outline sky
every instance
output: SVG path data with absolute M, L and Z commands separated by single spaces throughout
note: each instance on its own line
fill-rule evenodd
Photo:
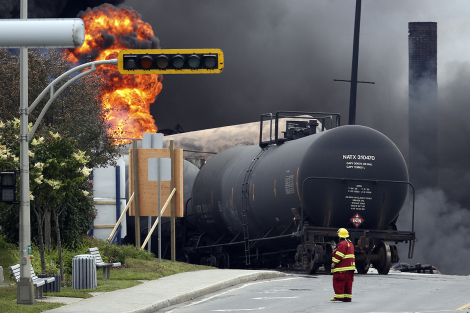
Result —
M 335 82 L 334 79 L 350 80 L 352 54 L 355 1 L 351 0 L 150 0 L 118 0 L 110 1 L 88 0 L 75 1 L 53 0 L 48 1 L 34 0 L 29 4 L 29 16 L 37 14 L 41 17 L 75 17 L 79 11 L 105 2 L 132 7 L 151 25 L 163 48 L 220 48 L 224 52 L 225 68 L 220 75 L 164 75 L 162 91 L 150 109 L 159 129 L 174 128 L 178 123 L 186 132 L 258 121 L 261 114 L 281 110 L 341 113 L 342 125 L 348 122 L 350 84 L 345 82 Z M 467 208 L 470 208 L 470 128 L 470 107 L 467 102 L 470 97 L 470 0 L 396 0 L 382 1 L 362 0 L 362 6 L 358 79 L 376 84 L 358 84 L 356 123 L 377 129 L 389 137 L 408 160 L 408 22 L 437 22 L 438 34 L 438 63 L 439 137 L 436 143 L 439 148 L 439 191 L 421 190 L 417 191 L 416 228 L 421 230 L 419 252 L 413 262 L 432 263 L 453 271 L 470 273 L 470 269 L 453 269 L 451 264 L 444 264 L 442 256 L 430 252 L 439 251 L 439 246 L 433 245 L 444 237 L 449 251 L 470 250 L 470 243 L 461 243 L 461 234 L 470 232 L 470 221 Z M 5 0 L 0 2 L 0 18 L 16 18 L 19 0 Z M 460 229 L 450 236 L 442 229 Z M 460 260 L 470 258 L 469 252 L 461 256 Z M 409 211 L 403 210 L 403 216 L 410 215 Z

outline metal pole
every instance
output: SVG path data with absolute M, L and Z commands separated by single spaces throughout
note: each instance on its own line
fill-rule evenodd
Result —
M 29 163 L 28 149 L 29 151 L 28 133 L 28 48 L 21 48 L 20 51 L 20 140 L 20 209 L 19 228 L 20 270 L 20 280 L 17 286 L 17 304 L 35 304 L 33 281 L 31 279 L 31 262 L 30 258 L 31 250 L 30 207 Z M 27 20 L 27 0 L 21 0 L 20 18 Z
M 118 164 L 115 169 L 116 179 L 116 222 L 118 221 L 121 215 L 121 202 L 120 197 L 121 199 L 120 192 L 120 167 Z M 120 247 L 121 243 L 121 232 L 120 227 L 117 233 L 117 243 Z
M 358 65 L 359 43 L 360 26 L 361 10 L 361 0 L 356 0 L 355 22 L 354 31 L 353 52 L 352 63 L 351 78 L 350 97 L 349 120 L 349 125 L 355 125 L 356 109 L 357 87 Z
M 161 158 L 157 158 L 158 166 L 158 218 L 158 253 L 159 263 L 161 263 L 161 162 Z
M 138 171 L 138 165 L 137 140 L 133 138 L 133 171 L 134 193 L 134 197 L 135 219 L 135 239 L 136 243 L 135 246 L 139 248 L 141 243 L 140 238 L 140 221 L 139 198 L 139 194 Z
M 152 226 L 152 217 L 150 216 L 148 216 L 148 231 L 149 233 Z M 148 240 L 147 251 L 150 252 L 151 252 L 151 236 Z
M 176 261 L 176 244 L 175 223 L 175 218 L 176 214 L 175 209 L 175 201 L 174 196 L 171 201 L 171 255 L 171 259 L 172 261 Z M 170 140 L 170 147 L 171 169 L 171 173 L 170 190 L 174 189 L 175 182 L 174 184 L 175 178 L 175 168 L 174 147 L 174 140 Z

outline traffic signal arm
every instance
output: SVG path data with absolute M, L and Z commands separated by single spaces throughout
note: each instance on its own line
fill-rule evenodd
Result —
M 118 56 L 118 69 L 121 74 L 216 74 L 222 72 L 224 65 L 224 59 L 223 52 L 219 49 L 134 49 L 132 50 L 121 50 Z

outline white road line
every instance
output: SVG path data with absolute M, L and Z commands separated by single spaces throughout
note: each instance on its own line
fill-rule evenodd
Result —
M 281 299 L 290 299 L 301 298 L 297 296 L 291 296 L 289 297 L 262 297 L 252 298 L 250 299 L 260 300 L 264 300 Z
M 213 310 L 210 311 L 214 312 L 231 312 L 246 311 L 250 311 L 263 310 L 266 308 L 264 307 L 259 307 L 261 308 L 251 309 L 227 309 Z
M 248 286 L 270 282 L 274 280 L 277 281 L 281 281 L 297 279 L 300 277 L 291 277 L 289 278 L 274 279 L 268 280 L 264 280 L 248 283 L 236 288 L 230 289 L 224 292 L 220 293 L 218 293 L 214 295 L 192 303 L 186 305 L 179 308 L 176 308 L 166 312 L 169 313 L 174 312 L 174 311 L 179 309 L 184 308 L 198 304 L 212 299 L 220 296 L 237 290 L 242 289 Z
M 431 311 L 399 311 L 401 312 L 395 311 L 390 311 L 366 312 L 369 313 L 432 313 L 449 312 L 455 312 L 455 310 L 433 310 Z

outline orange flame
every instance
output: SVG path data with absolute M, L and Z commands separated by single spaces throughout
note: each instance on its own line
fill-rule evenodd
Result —
M 115 138 L 142 138 L 144 132 L 156 132 L 157 128 L 154 120 L 150 113 L 150 106 L 155 100 L 162 88 L 162 76 L 157 74 L 135 75 L 123 75 L 118 72 L 117 65 L 102 65 L 97 67 L 97 73 L 102 75 L 105 79 L 105 85 L 101 94 L 101 102 L 106 111 L 106 120 L 111 126 L 108 132 Z M 138 13 L 129 8 L 117 8 L 109 4 L 105 4 L 81 13 L 77 16 L 84 21 L 86 30 L 85 41 L 81 47 L 66 50 L 65 57 L 72 63 L 83 63 L 98 60 L 115 59 L 121 49 L 154 49 L 159 48 L 157 39 L 154 34 L 151 26 L 140 19 Z M 129 142 L 128 140 L 118 140 L 119 144 Z

